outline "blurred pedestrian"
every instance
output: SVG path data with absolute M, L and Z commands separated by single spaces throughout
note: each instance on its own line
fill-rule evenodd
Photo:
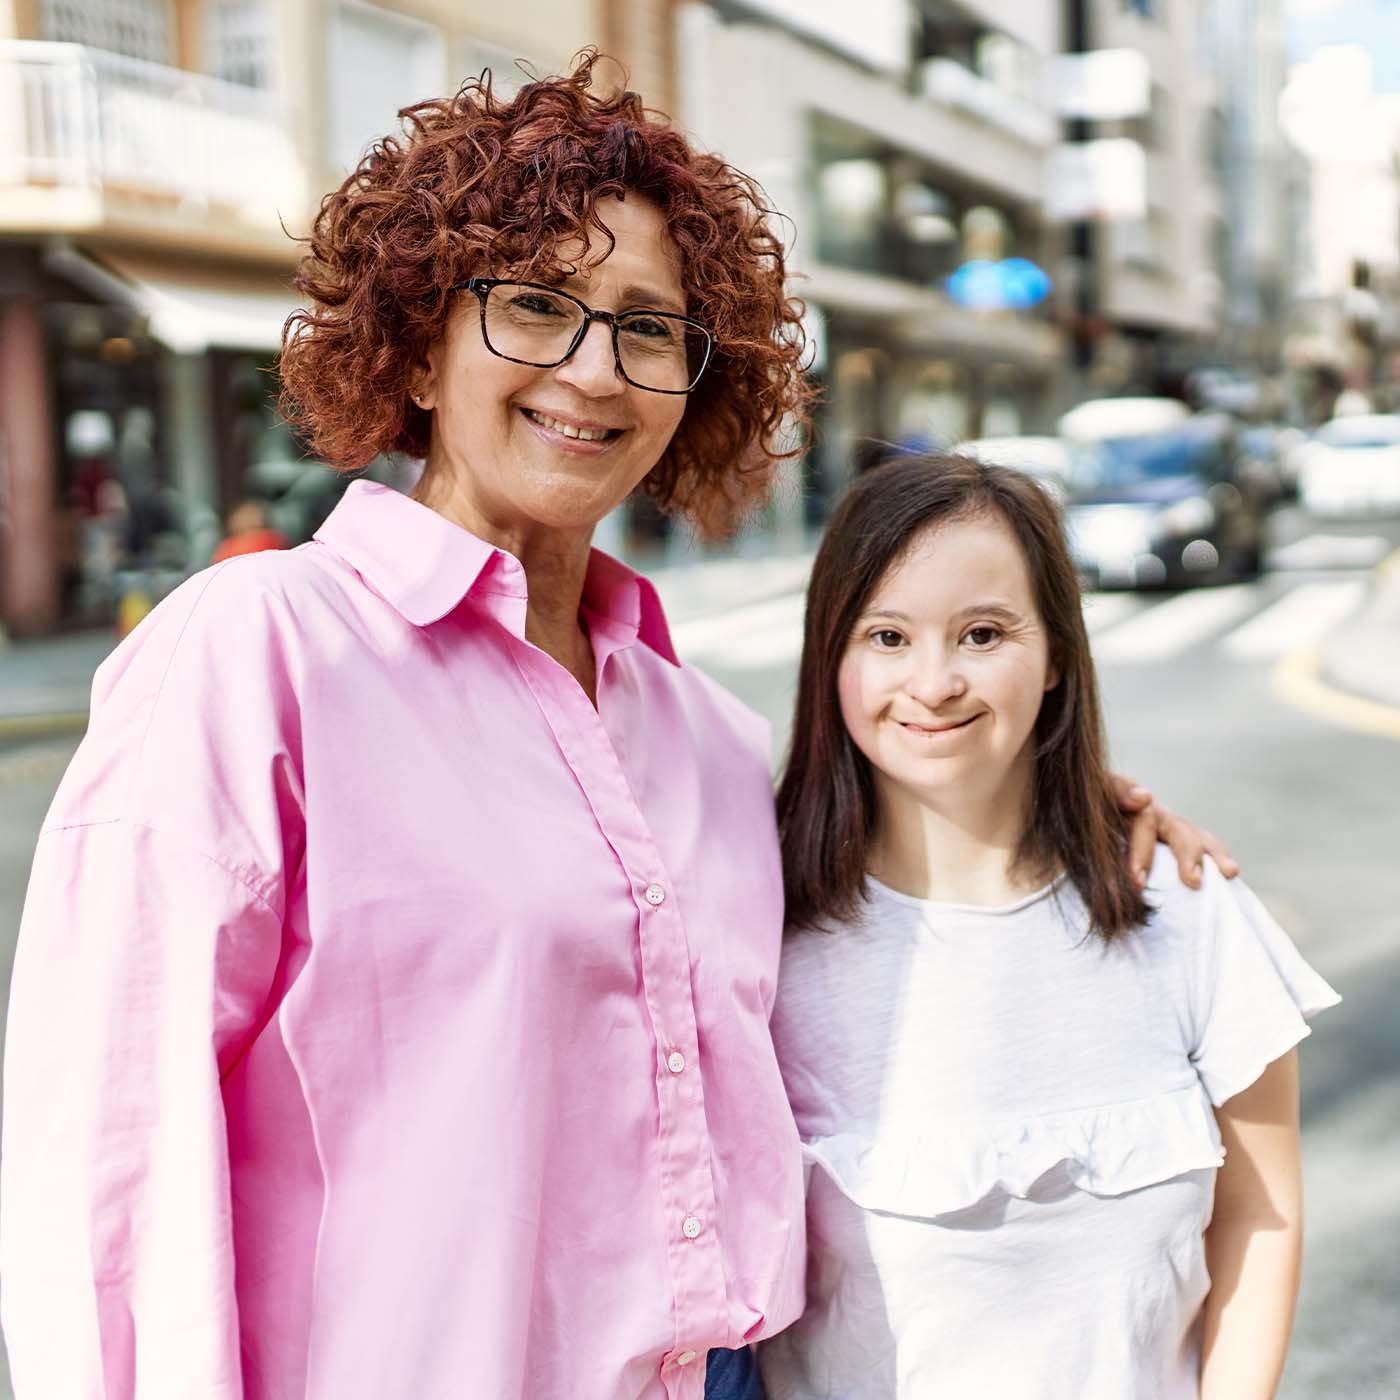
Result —
M 0 1256 L 5 1326 L 18 1400 L 103 1396 L 661 1400 L 701 1396 L 709 1349 L 732 1348 L 715 1385 L 756 1388 L 748 1344 L 782 1329 L 801 1308 L 803 1232 L 801 1158 L 768 1030 L 781 939 L 782 894 L 764 722 L 676 655 L 655 590 L 589 544 L 595 526 L 635 489 L 713 535 L 762 502 L 807 404 L 799 304 L 787 297 L 783 251 L 759 189 L 624 93 L 595 92 L 587 55 L 572 72 L 498 99 L 485 82 L 415 108 L 321 207 L 298 282 L 312 306 L 293 320 L 280 364 L 290 411 L 321 458 L 354 470 L 386 450 L 427 459 L 412 498 L 357 480 L 309 545 L 230 559 L 181 586 L 98 673 L 90 729 L 40 836 L 16 963 L 7 1049 Z M 1190 864 L 1204 837 L 1136 796 L 1138 860 L 1163 830 Z
M 259 501 L 243 500 L 230 511 L 226 536 L 216 548 L 211 562 L 216 564 L 239 555 L 288 548 L 290 542 L 284 534 L 269 524 L 264 506 Z
M 1338 1001 L 1246 887 L 1228 884 L 1212 861 L 1196 890 L 1160 855 L 1144 889 L 1129 878 L 1121 856 L 1127 834 L 1105 768 L 1097 689 L 1074 568 L 1053 503 L 1029 476 L 962 458 L 899 458 L 862 476 L 832 520 L 814 564 L 790 758 L 777 795 L 790 924 L 772 1029 L 810 1172 L 807 1313 L 760 1353 L 770 1400 L 920 1400 L 927 1396 L 1268 1400 L 1278 1384 L 1295 1307 L 1301 1246 L 1296 1045 L 1308 1032 L 1303 1018 Z

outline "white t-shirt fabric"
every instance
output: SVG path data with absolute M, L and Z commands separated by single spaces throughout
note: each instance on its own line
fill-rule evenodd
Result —
M 1339 1001 L 1242 881 L 1226 881 L 1208 860 L 1200 892 L 1181 884 L 1173 857 L 1159 848 L 1145 895 L 1156 911 L 1147 926 L 1109 944 L 1090 934 L 1084 905 L 1065 879 L 1009 906 L 989 908 L 918 901 L 870 881 L 870 898 L 856 922 L 832 932 L 801 932 L 786 941 L 772 1028 L 808 1166 L 808 1304 L 803 1318 L 759 1350 L 769 1400 L 1197 1400 L 1200 1310 L 1209 1286 L 1202 1242 L 1224 1153 L 1212 1106 L 1225 1103 L 1309 1033 L 1304 1018 Z

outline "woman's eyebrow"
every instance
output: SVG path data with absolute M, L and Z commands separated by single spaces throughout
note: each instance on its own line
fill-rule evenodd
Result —
M 988 601 L 971 605 L 960 610 L 955 616 L 959 620 L 972 616 L 993 617 L 1012 622 L 1023 621 L 1022 614 L 1005 604 Z

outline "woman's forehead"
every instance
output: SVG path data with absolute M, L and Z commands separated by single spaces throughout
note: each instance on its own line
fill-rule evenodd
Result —
M 685 297 L 681 256 L 659 207 L 641 195 L 629 195 L 625 201 L 611 196 L 599 201 L 595 209 L 596 221 L 602 228 L 589 225 L 586 238 L 569 238 L 561 241 L 554 250 L 554 264 L 565 288 L 580 293 L 605 281 L 614 290 L 625 287 L 654 292 L 674 299 Z
M 871 599 L 897 594 L 924 597 L 931 603 L 950 604 L 966 596 L 985 596 L 990 589 L 1006 599 L 1029 603 L 1032 597 L 1032 581 L 1020 543 L 1009 524 L 999 516 L 989 514 L 939 523 L 920 532 L 877 584 Z

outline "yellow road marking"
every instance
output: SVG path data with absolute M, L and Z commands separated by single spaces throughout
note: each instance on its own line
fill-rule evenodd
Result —
M 1400 709 L 1335 689 L 1322 679 L 1318 650 L 1314 648 L 1297 652 L 1282 659 L 1275 668 L 1272 677 L 1272 687 L 1275 694 L 1303 711 L 1339 726 L 1400 741 Z M 1399 568 L 1400 550 L 1384 566 Z

